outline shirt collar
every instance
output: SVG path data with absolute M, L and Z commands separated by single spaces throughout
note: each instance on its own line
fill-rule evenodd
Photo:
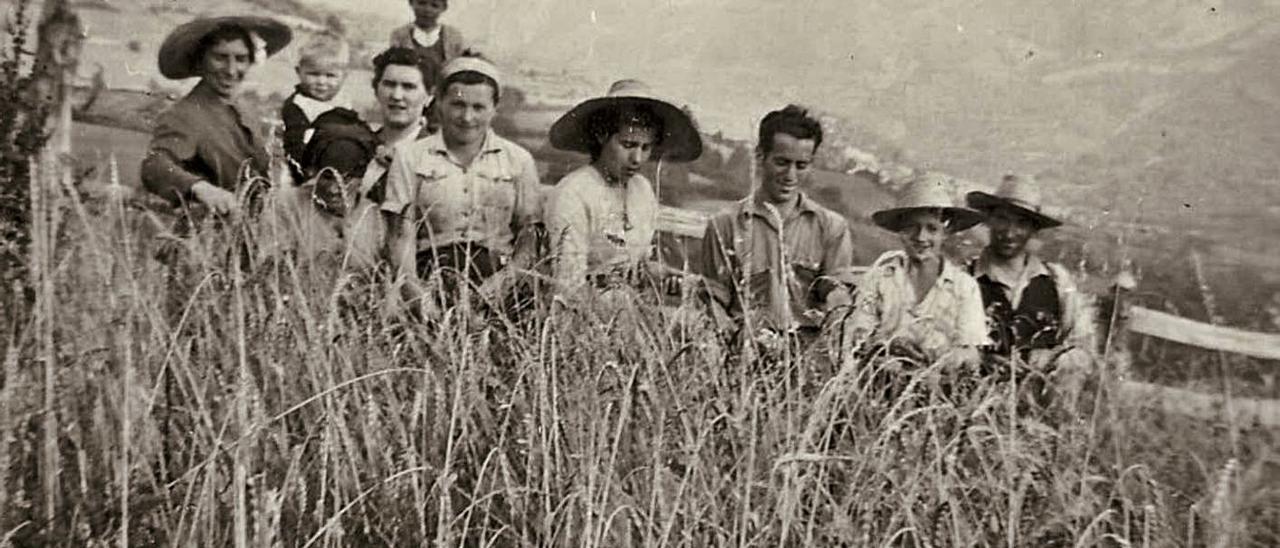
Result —
M 439 41 L 441 34 L 441 25 L 437 24 L 432 30 L 425 30 L 415 25 L 413 27 L 411 35 L 414 42 L 421 47 L 430 47 L 435 45 Z
M 983 277 L 1011 288 L 1019 285 L 1019 280 L 1007 279 L 1001 276 L 1001 272 L 992 268 L 992 261 L 989 251 L 984 250 L 982 254 L 975 260 L 973 273 L 975 277 Z M 1048 276 L 1050 273 L 1044 261 L 1034 254 L 1028 253 L 1026 257 L 1026 264 L 1022 274 L 1022 281 L 1030 280 L 1043 275 Z
M 217 105 L 230 110 L 234 112 L 236 116 L 244 117 L 242 115 L 245 110 L 240 102 L 236 99 L 229 99 L 220 95 L 214 90 L 213 86 L 202 79 L 192 90 L 188 95 L 200 105 L 209 106 Z
M 753 216 L 761 217 L 772 225 L 775 215 L 770 211 L 771 207 L 765 204 L 758 198 L 758 194 L 754 192 L 741 201 L 740 211 L 742 216 L 746 217 Z M 799 214 L 811 214 L 817 212 L 816 205 L 804 192 L 798 192 L 798 199 L 795 211 Z
M 314 122 L 321 115 L 330 110 L 337 108 L 347 108 L 345 104 L 342 104 L 335 100 L 327 102 L 320 101 L 304 95 L 300 92 L 294 94 L 293 100 L 294 104 L 307 116 L 308 120 Z
M 424 145 L 431 154 L 448 157 L 452 160 L 453 156 L 448 149 L 445 143 L 443 135 L 443 130 L 434 132 L 423 140 Z M 480 155 L 501 152 L 503 149 L 500 139 L 491 128 L 486 133 L 484 142 L 480 151 Z
M 887 276 L 905 275 L 909 259 L 907 253 L 901 250 L 895 250 L 885 254 L 877 262 L 877 266 L 883 266 Z M 936 283 L 955 285 L 956 279 L 964 271 L 945 256 L 942 260 L 942 268 Z

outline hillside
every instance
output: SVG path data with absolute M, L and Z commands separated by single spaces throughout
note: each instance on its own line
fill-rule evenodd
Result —
M 696 2 L 667 0 L 619 4 L 580 0 L 530 0 L 514 11 L 493 2 L 457 3 L 446 17 L 504 65 L 530 102 L 542 105 L 513 122 L 531 135 L 525 144 L 538 149 L 537 130 L 574 101 L 593 95 L 621 75 L 645 78 L 692 108 L 707 131 L 729 135 L 728 147 L 747 140 L 760 113 L 795 100 L 829 113 L 828 166 L 842 169 L 856 166 L 849 158 L 868 158 L 899 176 L 907 169 L 938 169 L 961 178 L 967 186 L 986 186 L 1008 171 L 1039 173 L 1052 184 L 1052 194 L 1087 239 L 1074 247 L 1110 246 L 1142 236 L 1145 249 L 1156 255 L 1200 252 L 1225 277 L 1239 264 L 1261 270 L 1272 281 L 1278 248 L 1269 236 L 1280 232 L 1280 200 L 1274 151 L 1280 139 L 1280 94 L 1274 53 L 1280 36 L 1280 1 L 1238 0 L 1218 3 L 1145 0 L 1129 3 L 978 0 L 954 3 L 814 0 L 803 7 L 753 0 Z M 156 48 L 167 29 L 197 13 L 260 12 L 267 3 L 284 12 L 298 30 L 317 27 L 290 2 L 223 0 L 199 6 L 142 0 L 113 0 L 83 5 L 91 36 L 85 75 L 101 63 L 109 86 L 177 94 L 183 85 L 158 79 L 152 72 Z M 359 13 L 349 4 L 326 0 L 309 0 L 316 10 L 334 8 L 366 52 L 380 49 L 390 28 L 409 19 L 408 8 L 399 0 L 369 0 Z M 852 178 L 837 178 L 818 191 L 856 220 L 885 199 L 883 193 Z M 265 98 L 287 94 L 293 80 L 290 50 L 255 71 L 255 89 Z M 667 195 L 704 208 L 742 191 L 714 186 L 678 188 Z M 347 87 L 360 103 L 368 73 L 354 72 Z

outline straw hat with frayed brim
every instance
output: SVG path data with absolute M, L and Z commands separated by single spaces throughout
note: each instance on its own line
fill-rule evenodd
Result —
M 292 40 L 292 30 L 285 24 L 272 18 L 256 16 L 226 16 L 224 17 L 202 17 L 180 25 L 168 34 L 159 50 L 158 61 L 160 73 L 167 78 L 177 80 L 200 76 L 200 60 L 195 58 L 196 51 L 204 37 L 224 27 L 239 27 L 245 29 L 251 36 L 262 41 L 258 44 L 250 44 L 256 49 L 264 49 L 267 56 L 273 55 L 285 47 Z
M 555 122 L 550 129 L 550 142 L 556 149 L 590 153 L 593 138 L 586 123 L 598 113 L 611 109 L 634 107 L 649 109 L 663 121 L 663 133 L 661 141 L 662 158 L 675 162 L 686 162 L 695 160 L 701 156 L 703 145 L 700 135 L 692 119 L 683 111 L 672 104 L 656 97 L 645 83 L 637 80 L 620 80 L 611 86 L 606 96 L 590 99 L 577 105 Z
M 895 207 L 874 212 L 872 216 L 873 222 L 882 228 L 896 233 L 903 229 L 909 216 L 920 211 L 941 211 L 943 217 L 948 223 L 948 229 L 952 232 L 959 232 L 972 227 L 981 222 L 983 218 L 982 214 L 972 209 L 956 206 L 950 194 L 950 181 L 938 176 L 927 176 L 914 179 L 903 188 Z
M 1062 225 L 1061 221 L 1045 214 L 1041 192 L 1037 182 L 1032 178 L 1013 175 L 1006 175 L 994 194 L 977 191 L 967 193 L 966 200 L 970 208 L 988 213 L 999 208 L 1007 208 L 1015 211 L 1032 222 L 1037 229 L 1053 228 Z

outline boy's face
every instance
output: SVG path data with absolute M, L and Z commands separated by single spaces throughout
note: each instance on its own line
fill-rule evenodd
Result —
M 1037 231 L 1033 221 L 1015 210 L 1005 207 L 1000 207 L 991 211 L 988 215 L 986 223 L 990 231 L 990 241 L 987 247 L 996 257 L 1007 260 L 1018 258 L 1027 250 L 1028 244 Z
M 448 0 L 409 0 L 410 6 L 414 12 L 415 16 L 415 22 L 420 26 L 426 26 L 436 24 L 439 18 L 448 8 Z
M 301 92 L 308 97 L 324 102 L 332 100 L 339 92 L 345 80 L 346 70 L 337 61 L 305 61 L 297 67 Z
M 942 247 L 948 236 L 948 231 L 943 214 L 939 211 L 929 210 L 920 210 L 908 214 L 904 220 L 898 234 L 909 257 L 921 261 L 938 259 L 942 257 Z

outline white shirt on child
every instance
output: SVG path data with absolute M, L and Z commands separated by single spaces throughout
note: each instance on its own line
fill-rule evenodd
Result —
M 425 30 L 420 27 L 414 26 L 412 33 L 412 37 L 415 43 L 421 47 L 430 47 L 435 45 L 440 40 L 441 28 L 438 24 L 432 30 Z
M 327 102 L 321 101 L 298 93 L 292 99 L 294 103 L 303 113 L 307 118 L 308 122 L 313 122 L 320 116 L 329 111 L 338 108 L 350 108 L 345 101 L 340 101 L 336 99 Z M 315 133 L 315 129 L 307 129 L 303 135 L 303 143 L 307 143 Z

